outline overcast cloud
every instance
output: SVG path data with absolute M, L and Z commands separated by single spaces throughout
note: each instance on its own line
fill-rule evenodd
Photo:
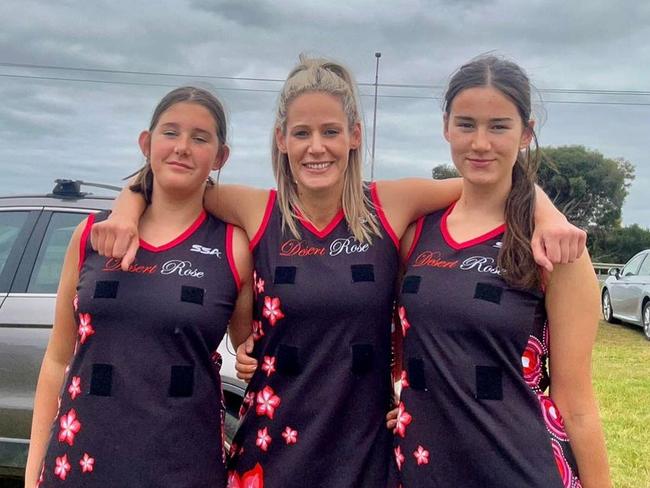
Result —
M 229 109 L 232 156 L 221 176 L 222 181 L 272 187 L 269 144 L 278 82 L 206 78 L 221 77 L 284 79 L 301 52 L 328 56 L 348 64 L 361 84 L 374 82 L 375 52 L 381 50 L 380 83 L 423 85 L 427 88 L 379 87 L 375 177 L 429 176 L 432 165 L 449 162 L 449 150 L 441 135 L 440 96 L 449 74 L 461 63 L 486 51 L 496 51 L 522 63 L 543 95 L 540 141 L 542 145 L 582 144 L 609 157 L 622 157 L 635 163 L 637 175 L 624 208 L 624 223 L 650 227 L 650 206 L 645 191 L 650 185 L 650 156 L 646 149 L 650 126 L 650 3 L 593 0 L 589 2 L 531 1 L 372 1 L 326 2 L 247 0 L 164 0 L 154 3 L 118 0 L 93 2 L 4 0 L 0 5 L 0 141 L 0 194 L 49 192 L 54 179 L 62 177 L 117 184 L 142 163 L 136 141 L 159 98 L 176 85 L 193 84 L 215 88 Z M 549 88 L 640 91 L 647 94 L 595 95 L 545 92 Z M 372 127 L 372 86 L 360 86 L 367 128 Z M 12 66 L 19 64 L 116 71 L 160 73 L 151 75 Z M 603 102 L 588 105 L 568 102 Z

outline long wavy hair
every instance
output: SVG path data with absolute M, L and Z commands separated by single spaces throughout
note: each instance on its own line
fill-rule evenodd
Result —
M 278 101 L 272 141 L 272 164 L 278 190 L 277 196 L 279 208 L 283 217 L 282 228 L 289 231 L 294 237 L 300 238 L 297 222 L 300 205 L 297 186 L 291 170 L 287 154 L 280 152 L 274 135 L 277 129 L 286 135 L 287 113 L 289 105 L 299 96 L 306 93 L 327 93 L 340 99 L 350 130 L 361 121 L 357 91 L 351 75 L 345 67 L 328 59 L 312 58 L 301 55 L 299 63 L 290 73 L 282 88 Z M 371 242 L 374 235 L 380 235 L 379 225 L 372 209 L 372 204 L 365 193 L 362 178 L 362 148 L 350 149 L 347 169 L 344 176 L 342 200 L 342 206 L 348 227 L 356 239 L 361 242 Z
M 514 62 L 492 55 L 484 55 L 474 59 L 462 66 L 452 75 L 444 99 L 444 112 L 449 115 L 453 101 L 457 95 L 465 89 L 477 87 L 490 87 L 496 89 L 513 102 L 517 109 L 525 129 L 531 131 L 534 150 L 529 147 L 519 152 L 512 173 L 512 184 L 505 206 L 505 220 L 507 227 L 504 235 L 503 244 L 498 256 L 498 264 L 507 283 L 514 287 L 527 289 L 540 288 L 542 281 L 540 271 L 534 260 L 530 243 L 534 227 L 535 185 L 540 159 L 540 153 L 536 135 L 531 124 L 531 84 L 524 70 Z

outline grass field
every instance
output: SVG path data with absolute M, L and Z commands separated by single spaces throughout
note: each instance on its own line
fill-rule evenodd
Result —
M 650 342 L 645 340 L 641 328 L 627 325 L 612 325 L 601 321 L 595 349 L 593 363 L 593 377 L 605 432 L 614 488 L 650 488 Z

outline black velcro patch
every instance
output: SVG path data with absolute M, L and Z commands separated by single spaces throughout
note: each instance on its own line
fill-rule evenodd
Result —
M 503 288 L 493 285 L 486 283 L 482 283 L 478 282 L 476 286 L 475 291 L 474 298 L 485 300 L 499 305 L 502 296 Z
M 352 344 L 352 372 L 359 375 L 367 373 L 373 369 L 374 359 L 374 352 L 372 344 Z
M 374 266 L 371 264 L 362 264 L 360 265 L 351 265 L 351 270 L 353 282 L 375 282 L 374 271 Z
M 182 286 L 181 291 L 181 301 L 186 302 L 203 305 L 204 293 L 204 289 L 196 287 L 188 286 Z
M 119 285 L 119 281 L 97 281 L 96 284 L 94 294 L 94 298 L 116 298 Z
M 280 344 L 277 353 L 277 371 L 282 374 L 288 376 L 296 376 L 302 371 L 299 354 L 300 351 L 298 347 L 284 344 Z
M 90 395 L 107 397 L 111 396 L 112 384 L 112 376 L 113 366 L 109 364 L 101 364 L 97 363 L 92 365 L 92 372 L 89 393 Z
M 476 398 L 480 400 L 503 400 L 502 373 L 501 368 L 492 366 L 480 366 L 476 365 Z
M 194 380 L 194 367 L 186 365 L 175 365 L 171 367 L 171 371 L 169 391 L 168 395 L 171 397 L 192 397 Z
M 420 358 L 409 358 L 407 364 L 408 377 L 408 381 L 409 387 L 415 390 L 425 391 L 427 390 L 424 369 L 424 361 Z
M 402 293 L 418 294 L 419 289 L 421 280 L 421 276 L 410 275 L 405 277 L 402 284 Z
M 275 268 L 274 279 L 274 284 L 294 284 L 296 275 L 296 267 L 292 266 L 278 266 Z

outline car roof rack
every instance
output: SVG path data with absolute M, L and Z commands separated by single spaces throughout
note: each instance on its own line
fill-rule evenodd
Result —
M 121 188 L 117 186 L 99 183 L 85 182 L 81 180 L 61 179 L 55 179 L 55 185 L 52 191 L 53 192 L 47 196 L 53 197 L 78 199 L 79 198 L 83 198 L 91 193 L 81 191 L 81 185 L 106 189 L 117 191 L 121 191 Z

